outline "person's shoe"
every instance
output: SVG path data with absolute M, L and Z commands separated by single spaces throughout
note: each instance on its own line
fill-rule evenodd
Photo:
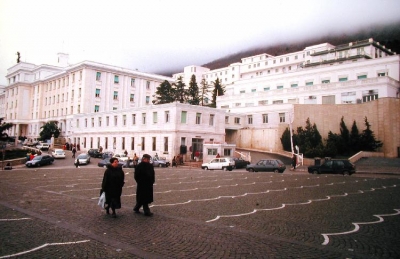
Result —
M 151 212 L 147 212 L 143 215 L 148 216 L 153 216 L 153 213 Z
M 140 214 L 141 212 L 139 210 L 133 209 L 134 213 Z
M 106 209 L 106 213 L 109 214 L 110 214 L 109 209 L 110 208 L 104 208 Z

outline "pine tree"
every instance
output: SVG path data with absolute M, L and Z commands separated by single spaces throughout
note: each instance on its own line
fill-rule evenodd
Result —
M 192 75 L 191 80 L 189 84 L 188 93 L 188 103 L 192 105 L 199 105 L 200 101 L 199 92 L 199 88 L 197 84 L 195 75 Z
M 2 122 L 4 118 L 0 118 L 0 141 L 10 141 L 12 140 L 5 131 L 11 128 L 12 128 L 13 124 L 12 123 L 8 123 Z
M 214 83 L 213 81 L 214 86 L 212 98 L 212 101 L 210 107 L 216 108 L 216 100 L 217 96 L 221 96 L 224 95 L 225 91 L 224 87 L 222 86 L 220 81 L 218 77 L 215 81 Z
M 204 102 L 207 102 L 208 97 L 207 96 L 209 92 L 209 86 L 206 80 L 203 78 L 200 84 L 201 84 L 200 91 L 200 96 L 201 106 L 204 106 Z
M 165 81 L 161 83 L 159 87 L 158 86 L 155 93 L 156 95 L 155 96 L 156 100 L 153 100 L 153 104 L 159 104 L 170 103 L 174 102 L 175 98 L 175 95 L 174 90 L 169 82 L 170 81 L 165 80 Z
M 280 139 L 282 144 L 283 150 L 290 152 L 291 152 L 291 150 L 290 129 L 287 127 L 283 133 Z
M 367 118 L 366 116 L 364 120 L 365 121 L 365 125 L 366 129 L 364 130 L 360 136 L 360 146 L 359 144 L 360 150 L 367 151 L 375 151 L 379 148 L 383 146 L 383 143 L 380 141 L 375 139 L 375 137 L 373 131 L 371 130 L 371 126 L 368 121 Z
M 359 141 L 360 137 L 359 135 L 359 131 L 356 124 L 356 122 L 354 119 L 350 134 L 349 144 L 348 148 L 351 154 L 358 153 L 356 152 L 360 151 L 359 146 Z
M 337 145 L 338 153 L 341 154 L 347 155 L 349 154 L 347 146 L 350 144 L 350 133 L 344 121 L 344 117 L 342 116 L 340 124 L 340 134 L 341 140 Z
M 180 76 L 178 79 L 178 81 L 174 84 L 175 90 L 175 101 L 177 101 L 181 103 L 185 103 L 187 99 L 187 91 L 185 88 L 186 85 L 185 84 L 182 80 L 184 79 Z

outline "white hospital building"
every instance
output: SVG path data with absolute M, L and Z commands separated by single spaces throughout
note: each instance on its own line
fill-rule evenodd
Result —
M 267 53 L 244 58 L 238 63 L 212 70 L 199 66 L 187 66 L 182 72 L 169 77 L 88 61 L 75 64 L 68 64 L 68 54 L 58 53 L 58 65 L 39 65 L 21 62 L 8 69 L 7 78 L 8 82 L 0 96 L 0 116 L 7 122 L 13 123 L 14 127 L 8 132 L 10 136 L 25 136 L 31 139 L 38 139 L 41 126 L 50 121 L 57 121 L 61 132 L 60 137 L 71 143 L 79 143 L 82 150 L 99 147 L 116 152 L 162 154 L 170 159 L 180 153 L 186 153 L 186 160 L 196 150 L 203 150 L 204 143 L 222 143 L 227 145 L 221 150 L 205 150 L 212 155 L 216 152 L 232 156 L 232 147 L 275 152 L 282 152 L 280 137 L 289 124 L 294 129 L 304 125 L 307 118 L 317 126 L 323 138 L 327 138 L 328 132 L 339 133 L 342 115 L 348 128 L 356 121 L 359 131 L 364 130 L 364 117 L 368 118 L 376 138 L 385 143 L 381 150 L 387 158 L 400 156 L 400 104 L 399 94 L 400 60 L 398 55 L 372 39 L 335 46 L 327 43 L 306 47 L 304 50 L 279 56 L 273 56 Z M 182 77 L 187 86 L 193 73 L 199 86 L 203 78 L 211 85 L 218 77 L 226 88 L 225 95 L 217 97 L 217 109 L 177 103 L 152 105 L 156 88 L 165 80 L 174 83 L 178 77 Z

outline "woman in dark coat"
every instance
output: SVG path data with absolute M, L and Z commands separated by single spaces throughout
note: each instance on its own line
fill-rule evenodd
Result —
M 140 209 L 143 205 L 144 215 L 146 216 L 150 216 L 154 215 L 150 211 L 148 204 L 153 203 L 153 185 L 155 182 L 155 174 L 153 165 L 149 163 L 151 157 L 147 154 L 144 154 L 141 161 L 136 167 L 134 175 L 135 181 L 137 182 L 136 201 L 136 205 L 133 209 L 135 213 L 140 213 Z
M 119 166 L 117 158 L 110 158 L 110 165 L 108 165 L 103 177 L 101 194 L 104 190 L 106 199 L 105 203 L 106 205 L 105 209 L 108 215 L 109 212 L 110 207 L 112 211 L 112 217 L 116 217 L 115 209 L 121 209 L 121 200 L 122 188 L 124 185 L 124 177 L 125 175 L 121 167 Z

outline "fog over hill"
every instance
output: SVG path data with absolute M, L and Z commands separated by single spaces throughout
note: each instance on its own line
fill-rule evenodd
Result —
M 398 54 L 400 54 L 400 22 L 391 24 L 379 25 L 361 29 L 352 33 L 334 34 L 327 34 L 317 38 L 310 38 L 302 41 L 280 42 L 272 42 L 269 44 L 262 47 L 251 49 L 246 49 L 245 45 L 243 51 L 225 57 L 219 58 L 208 63 L 200 65 L 212 69 L 222 68 L 236 62 L 241 62 L 242 58 L 265 53 L 275 56 L 278 56 L 284 54 L 303 50 L 305 47 L 323 43 L 329 43 L 333 45 L 338 45 L 372 38 Z M 175 73 L 182 72 L 184 68 L 180 71 L 176 71 L 162 72 L 161 74 L 170 76 Z

